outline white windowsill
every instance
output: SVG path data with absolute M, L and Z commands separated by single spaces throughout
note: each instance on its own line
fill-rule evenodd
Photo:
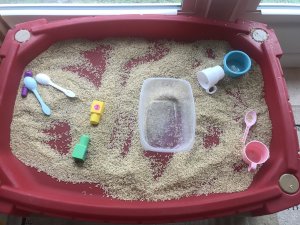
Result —
M 47 15 L 52 16 L 69 16 L 73 15 L 77 16 L 90 15 L 110 15 L 133 14 L 157 14 L 172 15 L 176 15 L 178 10 L 181 8 L 181 5 L 176 3 L 150 4 L 139 4 L 0 4 L 0 16 L 43 16 Z
M 277 16 L 284 15 L 300 15 L 300 4 L 285 4 L 267 3 L 260 3 L 257 9 L 260 10 L 262 15 L 279 15 Z

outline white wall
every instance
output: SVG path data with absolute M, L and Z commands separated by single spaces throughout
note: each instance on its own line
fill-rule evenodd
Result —
M 281 59 L 281 63 L 283 67 L 300 67 L 300 15 L 262 15 L 258 12 L 253 13 L 249 13 L 245 15 L 245 19 L 252 20 L 268 24 L 268 26 L 274 29 L 276 35 L 279 40 L 284 53 Z

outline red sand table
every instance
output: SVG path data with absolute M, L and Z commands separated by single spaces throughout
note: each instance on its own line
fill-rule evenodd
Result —
M 125 16 L 106 16 L 79 18 L 48 23 L 45 19 L 20 24 L 8 32 L 0 51 L 1 62 L 0 69 L 0 122 L 1 126 L 0 145 L 0 212 L 24 215 L 31 213 L 39 213 L 47 215 L 112 222 L 135 223 L 173 222 L 228 215 L 247 212 L 253 215 L 262 215 L 282 210 L 300 203 L 300 191 L 295 189 L 293 194 L 289 194 L 283 190 L 279 184 L 280 177 L 284 174 L 289 174 L 293 176 L 296 182 L 300 179 L 300 167 L 298 151 L 299 147 L 291 108 L 285 82 L 279 60 L 283 52 L 273 31 L 263 24 L 254 22 L 240 21 L 233 23 L 183 16 L 141 15 L 127 15 Z M 143 56 L 131 60 L 124 65 L 123 85 L 127 85 L 128 71 L 138 64 L 152 60 L 160 60 L 169 50 L 157 43 L 156 39 L 171 39 L 179 41 L 192 41 L 206 39 L 228 41 L 232 47 L 246 52 L 259 63 L 263 73 L 265 92 L 265 99 L 269 108 L 272 125 L 271 157 L 255 177 L 249 189 L 243 192 L 228 194 L 211 194 L 207 196 L 194 196 L 162 202 L 126 201 L 107 198 L 100 189 L 91 184 L 73 184 L 58 182 L 47 175 L 23 164 L 11 153 L 10 144 L 10 127 L 19 83 L 26 65 L 55 42 L 68 39 L 83 38 L 94 40 L 112 37 L 140 37 L 149 39 L 155 43 L 153 48 Z M 93 50 L 82 53 L 96 69 L 97 73 L 88 71 L 83 65 L 63 68 L 88 79 L 96 86 L 101 86 L 101 76 L 105 70 L 106 52 L 111 50 L 111 46 L 100 46 Z M 64 140 L 52 140 L 46 143 L 63 154 L 71 150 L 67 147 L 72 138 L 65 133 L 71 128 L 69 124 L 58 121 L 53 121 L 54 125 L 52 129 L 43 131 L 48 134 L 62 134 Z M 204 146 L 208 148 L 219 143 L 219 135 L 223 135 L 221 129 L 212 125 L 207 128 L 207 133 L 203 138 Z M 172 154 L 163 154 L 145 152 L 145 156 L 154 158 L 153 167 L 159 167 L 162 174 L 168 160 L 172 159 Z M 129 124 L 135 119 L 121 113 L 118 120 L 123 120 L 128 123 L 127 138 L 122 149 L 125 156 L 129 149 L 133 131 Z M 28 41 L 21 43 L 15 40 L 15 34 L 20 30 L 27 30 L 31 33 Z M 261 29 L 267 33 L 267 40 L 260 42 L 253 39 L 253 32 Z M 228 95 L 236 99 L 237 104 L 242 104 L 239 92 L 234 93 L 228 90 Z M 111 136 L 112 145 L 120 121 L 116 120 Z M 214 49 L 206 49 L 207 57 L 214 58 L 215 54 Z M 235 172 L 239 172 L 243 166 L 242 162 L 241 165 L 234 165 Z M 202 62 L 192 62 L 196 68 Z M 293 185 L 288 181 L 285 185 Z M 159 173 L 154 177 L 160 177 Z

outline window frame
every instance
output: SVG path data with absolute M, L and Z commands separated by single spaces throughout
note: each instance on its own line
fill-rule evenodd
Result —
M 176 3 L 171 3 L 117 4 L 104 4 L 100 5 L 90 4 L 72 4 L 72 7 L 68 4 L 39 4 L 31 5 L 27 4 L 27 8 L 22 5 L 0 5 L 0 14 L 3 18 L 4 22 L 11 28 L 16 24 L 45 17 L 49 21 L 83 16 L 106 15 L 133 14 L 153 14 L 176 15 L 199 16 L 212 19 L 217 19 L 233 21 L 240 19 L 250 20 L 265 23 L 274 28 L 284 52 L 281 62 L 285 67 L 299 67 L 300 55 L 300 46 L 297 42 L 300 38 L 300 4 L 290 4 L 260 3 L 260 0 L 226 0 L 226 4 L 224 0 L 183 0 L 181 5 Z M 227 13 L 219 13 L 227 10 Z M 296 6 L 296 10 L 291 8 Z M 234 3 L 235 7 L 231 7 Z
M 127 4 L 123 4 L 118 4 L 0 4 L 0 15 L 3 16 L 82 16 L 109 15 L 132 14 L 155 14 L 176 15 L 178 10 L 182 7 L 180 3 L 149 3 Z

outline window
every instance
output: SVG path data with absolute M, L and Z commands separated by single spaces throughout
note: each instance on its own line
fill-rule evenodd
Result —
M 289 4 L 296 4 L 294 3 L 298 4 L 296 3 L 300 4 L 300 0 L 262 0 L 261 3 L 274 3 Z
M 51 15 L 72 16 L 95 15 L 106 15 L 129 14 L 177 14 L 177 10 L 179 10 L 181 6 L 181 0 L 108 0 L 2 0 L 0 4 L 0 16 L 10 16 L 17 15 L 15 16 L 26 15 L 35 16 L 42 15 L 40 16 Z
M 284 51 L 283 64 L 287 66 L 299 66 L 300 54 L 300 46 L 297 41 L 300 39 L 300 0 L 205 0 L 111 0 L 0 0 L 0 14 L 5 22 L 11 27 L 18 23 L 41 18 L 47 18 L 48 21 L 81 16 L 106 15 L 133 14 L 156 14 L 175 15 L 179 14 L 225 20 L 234 21 L 239 18 L 261 22 L 269 24 L 275 31 Z
M 261 3 L 258 8 L 261 12 L 263 15 L 273 14 L 274 15 L 300 15 L 300 0 L 262 0 Z
M 81 3 L 86 4 L 86 3 L 91 4 L 89 3 L 96 4 L 107 3 L 107 4 L 126 3 L 181 3 L 181 0 L 2 0 L 1 3 L 6 4 L 19 4 L 38 3 L 50 3 L 69 4 Z
M 118 4 L 122 3 L 122 4 L 126 3 L 130 4 L 135 3 L 133 4 L 158 3 L 181 3 L 181 0 L 1 0 L 0 4 Z

